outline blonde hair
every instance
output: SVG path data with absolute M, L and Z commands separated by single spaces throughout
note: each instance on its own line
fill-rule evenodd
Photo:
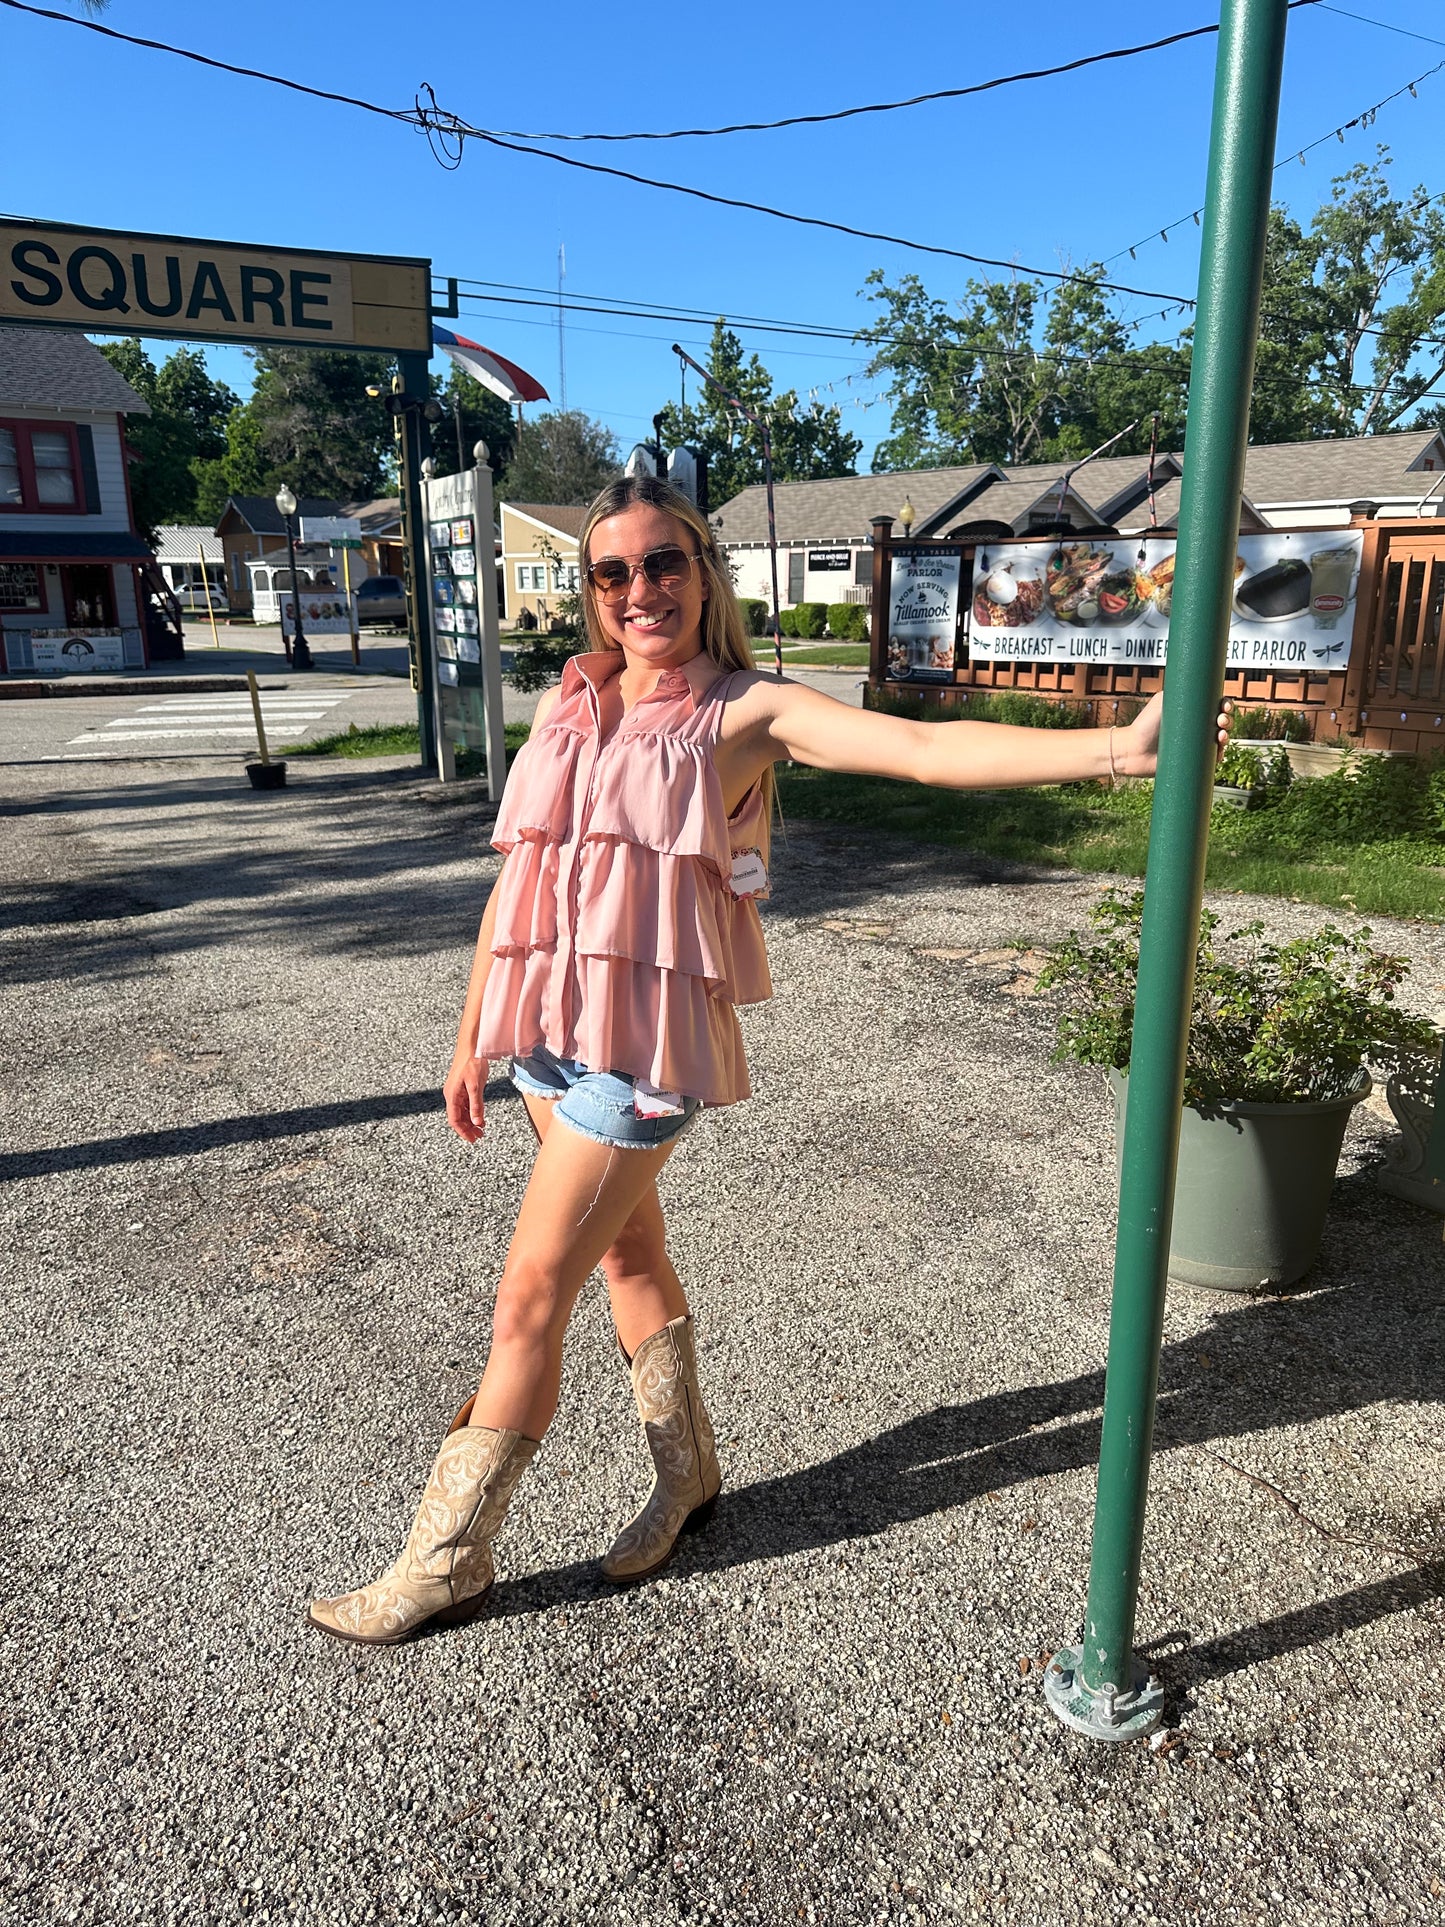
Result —
M 597 612 L 595 594 L 587 574 L 591 536 L 597 524 L 637 506 L 652 506 L 683 524 L 697 540 L 698 561 L 708 592 L 702 607 L 701 638 L 704 650 L 722 672 L 756 668 L 752 647 L 728 569 L 722 559 L 706 517 L 685 494 L 654 476 L 620 477 L 603 488 L 588 509 L 579 540 L 582 600 L 590 652 L 618 651 L 622 646 L 607 636 Z M 771 822 L 776 800 L 775 776 L 770 765 L 761 779 L 767 823 Z

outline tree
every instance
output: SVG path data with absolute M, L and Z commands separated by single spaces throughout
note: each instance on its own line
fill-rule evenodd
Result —
M 132 497 L 138 526 L 153 538 L 160 525 L 191 522 L 199 513 L 195 463 L 216 459 L 226 448 L 226 425 L 239 402 L 229 387 L 210 378 L 201 352 L 186 346 L 175 350 L 158 370 L 138 338 L 128 337 L 100 345 L 100 351 L 150 406 L 151 415 L 128 417 L 126 439 L 135 459 L 131 475 Z
M 1161 446 L 1181 438 L 1189 363 L 1188 349 L 1164 345 L 1138 350 L 1131 341 L 1131 327 L 1109 309 L 1098 266 L 1052 288 L 1024 278 L 970 283 L 958 312 L 930 296 L 917 276 L 909 274 L 892 287 L 876 269 L 866 283 L 886 312 L 857 338 L 876 347 L 867 374 L 890 376 L 894 432 L 874 451 L 874 472 L 992 461 L 1006 464 L 1081 457 L 1122 430 L 1119 453 L 1147 449 L 1153 414 L 1159 413 Z
M 1121 454 L 1145 448 L 1156 412 L 1161 446 L 1182 447 L 1192 331 L 1185 328 L 1180 344 L 1139 344 L 1135 329 L 1112 309 L 1097 265 L 1051 290 L 1029 279 L 970 283 L 957 309 L 932 298 L 916 275 L 889 286 L 880 270 L 866 284 L 885 313 L 857 338 L 876 349 L 868 373 L 888 376 L 893 409 L 891 432 L 874 453 L 874 471 L 979 461 L 1024 462 L 1080 456 L 1136 422 L 1115 446 Z M 1420 188 L 1402 199 L 1388 191 L 1389 154 L 1382 147 L 1376 161 L 1341 174 L 1307 227 L 1278 206 L 1270 214 L 1250 432 L 1255 443 L 1375 433 L 1399 424 L 1445 377 L 1445 211 Z
M 854 474 L 862 442 L 843 428 L 840 408 L 815 402 L 803 409 L 793 389 L 773 397 L 771 376 L 755 354 L 745 358 L 742 343 L 721 318 L 714 325 L 706 366 L 723 390 L 736 397 L 755 415 L 766 414 L 771 439 L 774 479 L 780 481 L 819 479 Z M 686 407 L 671 404 L 661 413 L 664 444 L 697 448 L 707 459 L 709 499 L 715 507 L 764 478 L 761 435 L 757 427 L 731 407 L 716 390 L 705 386 L 697 402 Z
M 612 431 L 580 410 L 555 410 L 524 421 L 500 493 L 511 501 L 558 505 L 584 505 L 620 471 L 620 449 Z
M 518 431 L 512 407 L 452 362 L 445 384 L 434 371 L 432 378 L 432 392 L 443 404 L 447 415 L 432 428 L 433 455 L 438 475 L 458 472 L 457 415 L 461 414 L 461 444 L 466 467 L 473 466 L 472 450 L 478 438 L 487 442 L 494 479 L 499 484 L 512 458 Z

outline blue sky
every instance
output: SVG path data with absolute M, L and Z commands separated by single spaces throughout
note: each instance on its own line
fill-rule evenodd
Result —
M 960 297 L 970 269 L 898 247 L 821 233 L 473 144 L 458 172 L 444 172 L 416 132 L 356 110 L 307 99 L 3 9 L 0 54 L 6 68 L 6 211 L 82 223 L 310 247 L 430 255 L 439 274 L 555 289 L 559 245 L 565 244 L 568 292 L 858 328 L 873 312 L 859 293 L 868 270 L 917 271 L 938 298 Z M 464 119 L 498 130 L 623 131 L 813 112 L 956 85 L 1165 35 L 1218 17 L 1212 0 L 1082 7 L 1037 0 L 1027 9 L 921 0 L 893 9 L 784 0 L 678 12 L 627 4 L 494 9 L 356 0 L 345 10 L 261 0 L 224 12 L 166 0 L 112 0 L 106 24 L 391 105 L 408 106 L 422 81 Z M 1138 286 L 1193 295 L 1198 237 L 1191 223 L 1162 243 L 1156 231 L 1201 202 L 1215 42 L 1212 37 L 1093 71 L 829 127 L 702 140 L 568 147 L 570 154 L 854 224 L 1039 266 L 1075 265 L 1153 237 L 1111 271 Z M 1291 153 L 1445 59 L 1445 10 L 1438 0 L 1358 0 L 1361 14 L 1435 39 L 1433 45 L 1313 7 L 1292 14 L 1278 146 Z M 626 446 L 648 434 L 651 412 L 679 392 L 672 339 L 700 350 L 707 327 L 578 314 L 566 323 L 566 400 L 606 420 Z M 1336 172 L 1389 144 L 1398 186 L 1445 191 L 1445 70 L 1356 130 L 1279 171 L 1277 194 L 1307 216 Z M 814 344 L 740 328 L 783 386 L 838 400 L 867 453 L 889 427 L 863 352 L 846 341 Z M 524 364 L 558 396 L 558 329 L 549 313 L 469 300 L 453 326 Z M 248 366 L 238 349 L 213 352 L 215 370 L 244 390 Z M 1139 339 L 1170 338 L 1179 321 L 1146 325 Z M 80 15 L 80 0 L 49 0 Z

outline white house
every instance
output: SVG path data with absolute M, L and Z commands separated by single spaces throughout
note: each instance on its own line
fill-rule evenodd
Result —
M 1155 460 L 1151 503 L 1149 463 L 1143 455 L 1101 458 L 1088 463 L 989 464 L 780 484 L 775 487 L 780 599 L 785 608 L 801 601 L 868 601 L 871 581 L 870 520 L 890 516 L 898 540 L 905 503 L 911 506 L 913 537 L 1002 540 L 1061 527 L 1129 535 L 1151 525 L 1172 529 L 1179 513 L 1184 454 L 1164 451 Z M 1354 501 L 1370 500 L 1381 517 L 1445 516 L 1445 434 L 1434 427 L 1371 436 L 1251 446 L 1246 453 L 1240 527 L 1245 533 L 1276 527 L 1346 528 Z M 765 489 L 755 484 L 722 505 L 709 517 L 734 573 L 739 595 L 770 598 Z

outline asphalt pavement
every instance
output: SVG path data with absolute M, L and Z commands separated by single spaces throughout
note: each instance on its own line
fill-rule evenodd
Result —
M 1114 1153 L 1101 1081 L 1050 1060 L 1051 1026 L 1028 952 L 1082 922 L 1099 882 L 792 823 L 780 837 L 766 922 L 777 995 L 743 1016 L 757 1096 L 698 1124 L 663 1175 L 674 1258 L 693 1298 L 726 1484 L 716 1519 L 655 1583 L 616 1593 L 595 1564 L 650 1477 L 596 1284 L 570 1332 L 562 1409 L 501 1536 L 493 1610 L 473 1625 L 396 1651 L 348 1650 L 302 1625 L 306 1597 L 372 1578 L 396 1553 L 441 1434 L 481 1367 L 492 1291 L 533 1148 L 521 1105 L 497 1082 L 480 1150 L 448 1136 L 438 1106 L 479 910 L 495 866 L 484 803 L 451 804 L 404 766 L 297 762 L 287 791 L 253 794 L 224 744 L 201 757 L 13 758 L 0 775 L 3 1388 L 6 1578 L 0 1657 L 0 1917 L 8 1923 L 485 1922 L 487 1927 L 813 1922 L 1437 1922 L 1441 1911 L 1445 1786 L 1438 1685 L 1445 1587 L 1441 1221 L 1376 1191 L 1386 1124 L 1365 1110 L 1352 1123 L 1320 1267 L 1300 1291 L 1255 1299 L 1170 1290 L 1138 1639 L 1169 1687 L 1169 1726 L 1158 1742 L 1105 1750 L 1059 1728 L 1039 1693 L 1046 1656 L 1080 1632 L 1107 1329 Z M 1414 1002 L 1435 1009 L 1445 991 L 1445 933 L 1376 923 L 1416 963 Z M 1296 932 L 1323 913 L 1229 898 L 1221 907 Z

